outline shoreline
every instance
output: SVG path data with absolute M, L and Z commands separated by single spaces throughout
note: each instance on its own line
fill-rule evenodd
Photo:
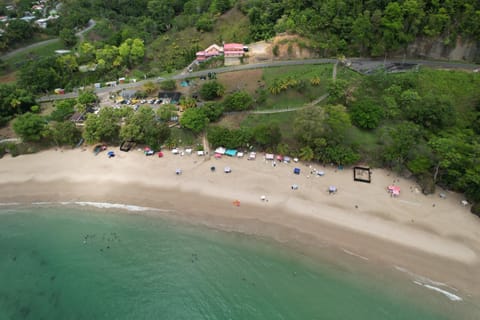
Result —
M 78 150 L 60 151 L 50 150 L 37 154 L 13 158 L 9 157 L 0 160 L 0 202 L 30 205 L 36 202 L 92 202 L 133 205 L 163 210 L 159 214 L 175 219 L 218 229 L 265 237 L 314 256 L 321 247 L 336 248 L 344 254 L 373 265 L 406 270 L 413 280 L 417 281 L 413 274 L 447 284 L 445 290 L 461 297 L 480 297 L 480 280 L 473 277 L 480 264 L 480 221 L 460 205 L 461 196 L 449 192 L 446 200 L 416 193 L 412 182 L 380 169 L 374 170 L 372 184 L 354 183 L 350 169 L 340 171 L 327 167 L 320 167 L 326 173 L 323 178 L 303 173 L 311 168 L 301 164 L 280 164 L 274 167 L 259 157 L 255 160 L 228 158 L 206 160 L 195 155 L 183 156 L 168 154 L 163 158 L 146 157 L 140 152 L 119 153 L 116 158 L 108 159 L 104 153 L 96 157 L 90 152 Z M 394 180 L 403 189 L 399 198 L 390 198 L 384 188 Z M 328 195 L 327 189 L 329 184 L 335 184 L 339 190 L 336 195 Z M 223 174 L 223 165 L 232 167 L 232 174 Z M 293 167 L 301 167 L 302 174 L 298 176 L 292 173 Z M 184 174 L 175 176 L 175 168 L 181 167 Z M 291 183 L 299 184 L 299 190 L 290 190 Z M 219 168 L 215 173 L 209 172 L 212 164 Z M 232 205 L 235 200 L 242 201 L 239 207 Z M 426 287 L 435 285 L 427 282 L 421 282 Z M 261 195 L 266 195 L 266 201 L 259 200 Z M 136 214 L 145 212 L 129 211 Z M 452 286 L 457 292 L 447 288 Z

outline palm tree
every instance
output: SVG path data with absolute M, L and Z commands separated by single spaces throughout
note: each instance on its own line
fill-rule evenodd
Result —
M 282 90 L 281 83 L 282 82 L 277 79 L 275 79 L 273 83 L 269 88 L 270 93 L 274 94 L 275 95 L 279 94 Z
M 316 86 L 320 84 L 321 82 L 321 80 L 319 76 L 314 76 L 314 77 L 310 79 L 310 84 L 314 86 Z

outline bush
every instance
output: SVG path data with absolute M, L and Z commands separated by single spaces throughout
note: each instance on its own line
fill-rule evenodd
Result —
M 225 90 L 223 85 L 216 81 L 212 81 L 206 83 L 202 85 L 199 92 L 201 97 L 206 100 L 212 100 L 220 97 L 223 96 Z
M 168 91 L 172 91 L 176 89 L 176 84 L 175 80 L 166 80 L 160 83 L 160 88 L 163 90 Z
M 480 202 L 476 203 L 474 203 L 471 208 L 471 212 L 479 217 L 480 217 Z
M 224 106 L 226 111 L 242 111 L 250 109 L 252 107 L 253 101 L 252 97 L 245 91 L 238 91 L 231 94 L 226 97 L 223 103 Z

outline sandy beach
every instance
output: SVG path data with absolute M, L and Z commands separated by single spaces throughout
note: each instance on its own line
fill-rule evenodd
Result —
M 354 182 L 352 168 L 339 169 L 301 163 L 277 163 L 274 167 L 271 161 L 265 161 L 262 154 L 258 154 L 256 160 L 224 157 L 220 159 L 200 157 L 195 154 L 180 156 L 165 150 L 163 159 L 156 156 L 146 157 L 140 149 L 124 153 L 113 147 L 116 157 L 108 159 L 106 151 L 95 156 L 90 148 L 85 150 L 51 150 L 32 155 L 25 155 L 14 158 L 7 156 L 0 160 L 0 201 L 5 208 L 9 203 L 27 205 L 38 202 L 95 202 L 125 204 L 162 209 L 164 213 L 182 219 L 222 229 L 266 236 L 285 243 L 292 243 L 312 251 L 324 246 L 336 247 L 343 253 L 367 262 L 399 270 L 411 276 L 415 274 L 445 284 L 446 291 L 457 292 L 459 296 L 480 297 L 480 278 L 477 273 L 480 262 L 480 220 L 469 212 L 469 207 L 461 205 L 462 195 L 440 190 L 434 195 L 424 196 L 413 180 L 405 179 L 385 170 L 373 169 L 372 183 Z M 400 197 L 391 197 L 386 188 L 393 183 L 401 188 Z M 325 171 L 323 177 L 310 173 L 314 169 Z M 331 184 L 339 190 L 334 194 L 329 194 L 328 189 Z M 295 167 L 302 169 L 300 175 L 292 174 Z M 226 174 L 223 169 L 230 166 L 233 172 Z M 174 174 L 178 167 L 183 171 L 181 175 Z M 447 194 L 445 199 L 439 197 L 439 192 Z M 297 191 L 290 188 L 294 184 L 298 185 Z M 216 167 L 215 173 L 210 170 L 212 166 Z M 234 205 L 237 199 L 241 205 Z

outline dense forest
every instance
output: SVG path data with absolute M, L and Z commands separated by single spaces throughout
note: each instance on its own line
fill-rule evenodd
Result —
M 5 41 L 3 48 L 8 49 L 8 42 L 18 43 L 38 32 L 59 36 L 66 48 L 73 48 L 73 53 L 57 59 L 33 56 L 18 62 L 20 85 L 34 92 L 45 92 L 61 86 L 68 90 L 96 81 L 107 81 L 133 72 L 148 77 L 183 68 L 195 59 L 195 52 L 215 41 L 233 41 L 246 43 L 268 39 L 279 33 L 286 32 L 300 35 L 308 40 L 300 43 L 320 57 L 355 56 L 381 56 L 404 55 L 407 45 L 418 39 L 429 38 L 441 39 L 445 46 L 455 47 L 458 37 L 471 41 L 478 41 L 480 33 L 480 2 L 475 0 L 425 1 L 410 0 L 404 1 L 367 1 L 339 0 L 300 1 L 214 0 L 136 0 L 130 1 L 64 0 L 58 8 L 59 18 L 50 24 L 47 29 L 37 30 L 23 20 L 12 20 L 5 28 L 5 34 L 0 40 Z M 238 21 L 228 21 L 229 32 L 215 35 L 217 24 L 223 13 L 233 9 L 245 18 L 240 26 Z M 90 19 L 95 19 L 97 25 L 86 40 L 79 44 L 74 32 L 86 26 Z M 91 72 L 79 72 L 82 66 Z
M 72 53 L 59 56 L 37 57 L 21 62 L 16 84 L 0 85 L 0 126 L 12 123 L 13 130 L 27 143 L 48 146 L 75 145 L 81 137 L 88 143 L 106 142 L 113 143 L 131 139 L 154 148 L 175 146 L 179 140 L 167 124 L 176 112 L 176 106 L 166 106 L 156 111 L 144 106 L 135 111 L 130 106 L 117 109 L 103 108 L 97 114 L 89 113 L 82 131 L 67 119 L 75 112 L 91 111 L 96 102 L 96 96 L 90 92 L 83 92 L 78 99 L 54 103 L 52 113 L 43 114 L 35 102 L 35 94 L 48 92 L 57 87 L 69 89 L 99 81 L 111 80 L 129 73 L 153 76 L 183 68 L 191 62 L 205 37 L 216 31 L 217 24 L 225 13 L 237 11 L 247 22 L 245 30 L 231 33 L 228 39 L 216 35 L 208 39 L 245 42 L 268 39 L 278 33 L 285 32 L 298 34 L 309 40 L 308 45 L 318 56 L 333 57 L 342 55 L 387 56 L 404 53 L 406 46 L 417 38 L 438 37 L 447 45 L 454 46 L 458 37 L 478 42 L 480 33 L 480 3 L 476 0 L 424 1 L 371 1 L 335 0 L 313 1 L 208 0 L 172 1 L 162 0 L 106 1 L 66 0 L 60 8 L 60 17 L 48 32 L 59 35 L 64 44 L 73 49 Z M 180 120 L 181 130 L 192 135 L 206 134 L 211 145 L 245 149 L 252 148 L 297 156 L 306 161 L 350 165 L 360 161 L 416 176 L 425 193 L 434 192 L 435 185 L 462 192 L 474 203 L 472 211 L 480 215 L 480 79 L 476 73 L 437 71 L 425 69 L 393 75 L 381 70 L 368 76 L 353 75 L 331 80 L 331 69 L 319 74 L 297 75 L 289 71 L 284 75 L 279 74 L 254 91 L 226 89 L 222 81 L 213 79 L 204 82 L 199 90 L 201 103 L 191 97 L 184 97 L 179 105 L 183 112 Z M 225 113 L 266 108 L 269 100 L 279 103 L 290 97 L 307 97 L 311 100 L 328 92 L 328 102 L 293 112 L 286 118 L 275 121 L 260 121 L 240 124 L 234 128 L 222 124 Z M 98 22 L 91 36 L 80 43 L 70 31 L 85 26 L 92 17 Z M 148 84 L 141 90 L 144 94 L 176 88 L 175 82 L 163 82 L 160 89 L 155 83 Z M 8 148 L 11 153 L 20 152 L 21 146 L 10 145 L 0 147 L 0 155 Z
M 224 0 L 206 0 L 172 1 L 168 0 L 98 1 L 66 0 L 59 28 L 72 27 L 84 24 L 92 17 L 103 17 L 114 25 L 110 28 L 113 32 L 106 41 L 114 46 L 129 38 L 138 37 L 149 43 L 159 35 L 171 29 L 180 30 L 191 27 L 204 31 L 211 31 L 216 18 L 235 5 L 250 21 L 248 37 L 239 41 L 248 42 L 268 39 L 281 32 L 293 32 L 304 36 L 312 40 L 312 46 L 323 56 L 330 56 L 339 54 L 383 56 L 403 49 L 418 37 L 441 37 L 446 45 L 455 45 L 458 36 L 479 41 L 480 29 L 480 3 L 475 0 L 449 0 L 445 1 L 433 0 L 376 1 L 336 0 L 306 0 L 302 1 L 280 0 L 246 0 L 242 1 Z

